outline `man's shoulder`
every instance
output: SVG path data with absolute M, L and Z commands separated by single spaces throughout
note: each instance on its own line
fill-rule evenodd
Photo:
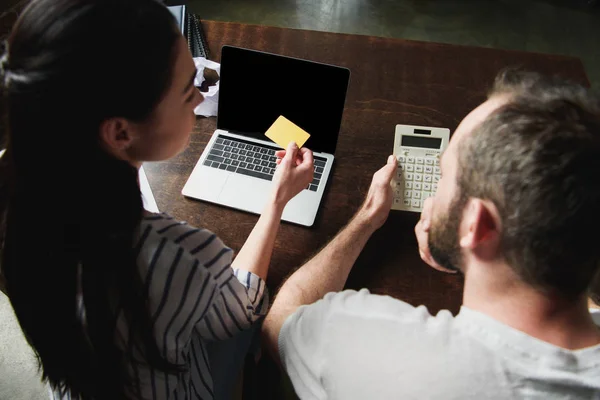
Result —
M 384 322 L 414 324 L 427 324 L 436 321 L 450 323 L 455 319 L 448 310 L 442 310 L 433 317 L 425 305 L 420 305 L 416 307 L 408 303 L 386 295 L 373 294 L 367 289 L 362 289 L 358 291 L 350 290 L 327 294 L 324 298 L 313 305 L 306 306 L 306 312 L 316 312 L 322 315 L 327 320 L 337 320 L 344 319 L 359 322 Z

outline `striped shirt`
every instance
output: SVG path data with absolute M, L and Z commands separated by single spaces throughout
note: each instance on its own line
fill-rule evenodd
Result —
M 213 386 L 210 365 L 206 349 L 206 342 L 227 339 L 248 328 L 261 316 L 265 315 L 269 304 L 265 282 L 257 276 L 247 271 L 232 269 L 231 265 L 233 253 L 214 233 L 204 229 L 194 228 L 165 214 L 147 214 L 142 221 L 136 246 L 137 262 L 147 292 L 150 317 L 154 325 L 154 337 L 161 354 L 172 363 L 185 365 L 185 370 L 178 374 L 155 370 L 145 363 L 137 344 L 130 341 L 126 322 L 122 315 L 118 322 L 118 342 L 137 362 L 126 365 L 132 381 L 140 392 L 143 399 L 213 399 Z M 139 398 L 133 392 L 128 397 Z

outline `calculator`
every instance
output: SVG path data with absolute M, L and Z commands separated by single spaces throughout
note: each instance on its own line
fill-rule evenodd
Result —
M 421 212 L 426 198 L 435 195 L 440 177 L 439 157 L 448 145 L 450 133 L 449 129 L 444 128 L 407 125 L 396 125 L 395 132 L 394 149 L 393 153 L 398 162 L 398 167 L 392 182 L 394 199 L 391 209 L 416 212 Z

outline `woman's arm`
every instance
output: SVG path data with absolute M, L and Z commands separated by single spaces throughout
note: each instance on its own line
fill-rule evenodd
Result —
M 286 204 L 313 180 L 313 159 L 312 152 L 305 148 L 299 149 L 293 141 L 288 147 L 276 170 L 274 178 L 274 189 L 265 209 L 239 253 L 232 264 L 233 268 L 252 272 L 264 280 L 266 279 L 276 237 L 279 227 L 282 214 Z

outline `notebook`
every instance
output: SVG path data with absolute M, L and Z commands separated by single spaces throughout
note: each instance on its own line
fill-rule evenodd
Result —
M 262 212 L 271 193 L 273 176 L 276 170 L 275 151 L 281 148 L 263 134 L 282 115 L 311 135 L 305 145 L 314 152 L 314 179 L 306 188 L 289 202 L 284 211 L 282 220 L 309 227 L 313 225 L 331 173 L 341 124 L 350 72 L 347 68 L 232 46 L 223 46 L 221 56 L 221 75 L 217 122 L 217 127 L 185 185 L 182 192 L 185 196 L 257 214 Z

